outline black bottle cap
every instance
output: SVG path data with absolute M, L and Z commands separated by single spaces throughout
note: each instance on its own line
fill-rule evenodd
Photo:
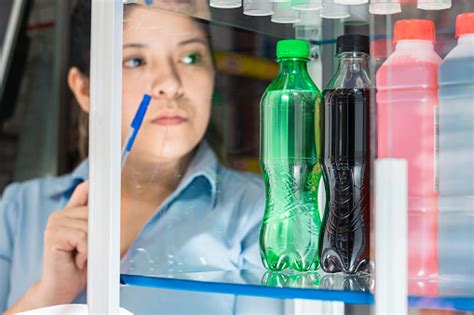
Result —
M 369 54 L 370 48 L 369 37 L 365 35 L 355 34 L 350 34 L 346 35 L 342 35 L 337 38 L 337 46 L 336 50 L 338 54 L 345 52 L 360 52 L 364 53 Z

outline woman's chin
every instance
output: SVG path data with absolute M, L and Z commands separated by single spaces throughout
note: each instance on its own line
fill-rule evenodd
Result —
M 179 144 L 171 143 L 167 142 L 150 150 L 150 149 L 146 150 L 144 154 L 148 155 L 149 162 L 160 163 L 158 162 L 173 161 L 180 160 L 187 157 L 191 153 L 196 146 L 192 144 L 186 145 L 182 142 Z

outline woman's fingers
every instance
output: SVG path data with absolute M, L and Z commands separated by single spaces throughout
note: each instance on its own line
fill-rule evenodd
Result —
M 87 252 L 87 232 L 79 229 L 74 229 L 69 227 L 61 226 L 49 228 L 45 229 L 45 242 L 51 245 L 52 250 L 64 252 L 64 253 L 69 252 L 77 251 L 78 252 Z
M 72 217 L 65 215 L 63 215 L 59 218 L 51 218 L 50 222 L 48 224 L 47 228 L 51 228 L 60 227 L 75 229 L 81 230 L 87 233 L 88 229 L 88 223 L 87 218 L 80 217 L 78 213 L 78 217 Z
M 82 206 L 80 207 L 66 208 L 63 210 L 54 213 L 50 216 L 54 219 L 58 219 L 61 220 L 66 217 L 69 218 L 85 220 L 89 219 L 88 218 L 88 207 L 86 206 Z
M 75 263 L 78 268 L 78 269 L 83 270 L 86 265 L 87 259 L 87 252 L 83 253 L 78 253 L 75 258 Z
M 87 258 L 87 232 L 81 229 L 77 229 L 66 226 L 56 226 L 45 229 L 45 243 L 49 245 L 50 254 L 65 262 L 71 259 L 77 262 L 76 264 L 79 269 L 83 268 L 84 263 Z M 80 256 L 79 259 L 75 257 Z
M 78 208 L 71 208 L 56 212 L 50 216 L 47 227 L 45 231 L 45 244 L 54 252 L 50 253 L 56 255 L 65 262 L 69 261 L 74 263 L 78 269 L 82 270 L 87 260 L 87 239 L 88 227 L 87 214 L 88 210 L 87 207 L 80 207 Z
M 85 206 L 88 204 L 88 197 L 89 185 L 87 181 L 78 185 L 74 191 L 72 195 L 65 208 L 69 208 Z

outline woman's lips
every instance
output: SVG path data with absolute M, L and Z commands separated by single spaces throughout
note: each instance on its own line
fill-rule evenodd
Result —
M 167 126 L 178 125 L 185 122 L 186 120 L 185 118 L 178 116 L 162 116 L 164 117 L 159 117 L 153 120 L 153 124 L 154 123 L 164 126 Z

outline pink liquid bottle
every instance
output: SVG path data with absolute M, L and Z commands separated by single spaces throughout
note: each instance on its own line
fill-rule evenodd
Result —
M 441 59 L 434 50 L 435 34 L 435 26 L 431 20 L 414 20 L 401 20 L 395 23 L 394 36 L 395 50 L 379 69 L 376 75 L 377 88 L 378 158 L 397 158 L 406 159 L 408 163 L 408 272 L 410 280 L 410 294 L 437 294 L 437 286 L 428 280 L 438 277 L 437 235 L 438 215 L 437 201 L 438 197 L 436 185 L 437 127 L 438 90 L 437 73 Z

